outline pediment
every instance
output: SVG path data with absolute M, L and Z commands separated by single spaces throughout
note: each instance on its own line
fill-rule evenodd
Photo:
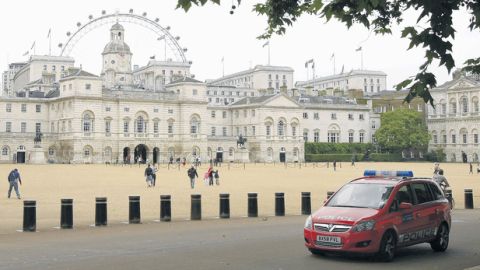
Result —
M 274 98 L 267 101 L 264 105 L 265 106 L 279 107 L 298 108 L 299 106 L 296 102 L 287 97 L 283 95 L 279 95 Z

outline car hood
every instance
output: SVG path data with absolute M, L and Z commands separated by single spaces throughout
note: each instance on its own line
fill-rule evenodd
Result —
M 376 209 L 366 208 L 361 208 L 339 207 L 322 207 L 312 215 L 312 219 L 314 223 L 325 223 L 346 224 L 351 225 L 358 221 L 372 216 L 378 213 L 380 211 Z

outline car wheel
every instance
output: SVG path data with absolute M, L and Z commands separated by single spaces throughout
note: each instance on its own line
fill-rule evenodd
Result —
M 393 260 L 395 255 L 396 243 L 397 242 L 395 234 L 391 231 L 388 231 L 384 233 L 384 234 L 381 241 L 379 251 L 377 254 L 377 259 L 384 262 L 389 262 Z
M 449 231 L 448 226 L 444 223 L 442 223 L 438 229 L 436 237 L 434 241 L 430 242 L 431 248 L 435 251 L 441 252 L 445 251 L 448 247 L 449 241 Z
M 317 249 L 309 248 L 309 251 L 314 255 L 322 255 L 326 254 L 324 252 Z

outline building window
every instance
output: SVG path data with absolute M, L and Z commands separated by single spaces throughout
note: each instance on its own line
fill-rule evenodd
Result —
M 359 120 L 364 120 L 364 114 L 359 114 Z
M 173 114 L 173 109 L 168 109 L 168 114 Z
M 295 137 L 296 137 L 296 126 L 292 126 L 291 128 L 292 132 L 292 136 Z
M 360 143 L 364 143 L 364 132 L 360 132 L 359 135 L 359 141 Z
M 54 156 L 55 151 L 56 150 L 52 147 L 48 149 L 48 155 L 50 156 Z
M 86 114 L 85 113 L 83 120 L 83 131 L 86 132 L 91 132 L 92 119 L 91 119 L 90 115 Z
M 272 126 L 268 125 L 266 127 L 266 136 L 271 136 L 271 127 Z
M 467 113 L 468 111 L 468 99 L 465 97 L 463 97 L 461 103 L 462 101 L 462 111 L 463 113 Z
M 124 107 L 124 112 L 129 112 L 129 108 L 128 107 Z
M 12 106 L 10 105 L 13 105 L 9 103 L 7 104 L 6 105 L 6 112 L 11 112 L 11 110 Z
M 6 122 L 6 132 L 9 133 L 11 132 L 11 122 Z
M 198 133 L 199 123 L 197 119 L 195 118 L 193 118 L 190 123 L 190 133 L 192 134 L 196 134 Z
M 139 133 L 145 133 L 146 131 L 146 124 L 144 118 L 142 116 L 138 116 L 140 117 L 137 117 L 136 122 L 136 132 Z
M 91 90 L 91 84 L 85 84 L 85 89 L 87 90 Z
M 26 131 L 26 122 L 22 122 L 21 125 L 21 133 L 25 133 Z
M 452 142 L 451 143 L 455 144 L 456 142 L 456 135 L 454 134 L 452 134 L 451 138 L 452 136 Z
M 313 115 L 314 120 L 319 120 L 319 113 L 314 113 L 314 117 Z
M 337 118 L 336 113 L 331 113 L 331 118 L 332 120 L 336 120 Z
M 111 111 L 111 107 L 106 107 L 105 110 L 106 112 L 110 112 Z
M 198 93 L 197 89 L 193 89 L 192 92 L 193 95 L 197 95 Z
M 256 127 L 254 126 L 252 126 L 252 136 L 255 136 L 256 134 Z
M 303 134 L 303 138 L 305 142 L 308 142 L 308 130 L 304 130 Z
M 89 148 L 85 148 L 84 151 L 84 157 L 87 158 L 89 157 L 91 153 L 90 154 L 90 149 Z
M 467 134 L 462 134 L 462 138 L 463 144 L 467 144 Z
M 436 144 L 438 143 L 438 139 L 436 134 L 434 134 L 433 137 L 433 143 Z
M 211 111 L 211 118 L 215 118 L 216 111 Z
M 348 134 L 349 138 L 349 143 L 353 143 L 354 141 L 354 133 L 353 132 L 349 132 L 349 136 Z
M 105 123 L 105 132 L 106 134 L 110 134 L 111 132 L 111 122 L 110 120 L 106 120 Z
M 309 113 L 305 112 L 303 114 L 303 119 L 308 119 L 308 114 Z
M 27 104 L 21 104 L 21 112 L 26 112 L 27 110 Z
M 9 154 L 9 150 L 7 146 L 4 146 L 2 149 L 2 154 L 3 156 L 7 156 Z
M 123 125 L 123 129 L 124 133 L 129 133 L 129 122 L 128 120 L 124 120 Z
M 43 70 L 46 71 L 47 69 L 47 65 L 43 65 Z
M 478 134 L 473 134 L 473 138 L 474 144 L 478 144 Z
M 168 125 L 167 130 L 168 134 L 173 134 L 173 123 L 169 122 Z
M 329 132 L 328 135 L 328 142 L 331 143 L 338 143 L 339 141 L 339 133 L 335 132 Z
M 223 136 L 227 136 L 227 129 L 228 128 L 224 127 L 222 129 L 222 134 Z
M 216 136 L 216 127 L 211 127 L 211 136 Z
M 283 121 L 281 119 L 278 124 L 278 136 L 284 136 L 285 134 L 285 125 Z
M 353 114 L 348 114 L 348 120 L 353 120 L 354 118 Z
M 442 136 L 442 143 L 447 143 L 447 135 L 445 134 L 443 135 Z
M 159 132 L 159 123 L 158 121 L 154 121 L 153 124 L 153 132 L 156 134 L 160 133 Z
M 319 131 L 314 131 L 314 142 L 318 143 L 320 138 Z
M 441 104 L 441 112 L 444 116 L 446 113 L 446 104 Z
M 39 113 L 41 112 L 41 106 L 42 105 L 38 104 L 36 106 L 36 112 Z

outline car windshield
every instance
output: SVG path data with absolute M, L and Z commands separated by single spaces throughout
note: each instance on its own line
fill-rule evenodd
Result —
M 349 183 L 341 188 L 338 192 L 336 192 L 327 205 L 331 207 L 343 207 L 364 208 L 368 208 L 379 209 L 383 207 L 388 199 L 393 189 L 393 185 L 382 184 L 368 183 Z

